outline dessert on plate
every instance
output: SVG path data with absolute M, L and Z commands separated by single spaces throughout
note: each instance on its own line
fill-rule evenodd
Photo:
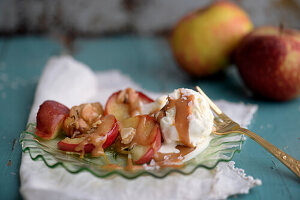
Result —
M 107 162 L 106 168 L 122 168 L 118 165 L 110 164 L 106 158 L 105 149 L 109 148 L 120 155 L 127 156 L 128 162 L 124 168 L 129 170 L 138 169 L 142 167 L 147 167 L 149 163 L 158 167 L 180 167 L 187 161 L 195 157 L 208 146 L 211 139 L 211 135 L 214 117 L 207 102 L 199 93 L 192 90 L 183 88 L 177 89 L 168 95 L 162 96 L 154 100 L 142 93 L 131 88 L 129 88 L 113 93 L 108 99 L 104 108 L 99 102 L 77 105 L 70 108 L 56 101 L 48 100 L 41 104 L 37 114 L 36 136 L 46 140 L 51 140 L 60 134 L 64 134 L 65 138 L 58 142 L 57 146 L 59 150 L 67 152 L 74 152 L 80 154 L 81 159 L 86 156 L 96 157 L 103 156 Z

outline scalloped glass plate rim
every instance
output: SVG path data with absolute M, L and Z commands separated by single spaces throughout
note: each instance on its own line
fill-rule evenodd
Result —
M 27 151 L 29 154 L 30 158 L 34 161 L 39 161 L 40 159 L 44 162 L 47 167 L 51 168 L 55 168 L 59 166 L 63 167 L 65 170 L 72 174 L 77 174 L 84 171 L 88 172 L 97 177 L 102 178 L 106 178 L 114 175 L 118 175 L 127 179 L 134 179 L 139 177 L 143 175 L 149 175 L 155 178 L 157 178 L 161 179 L 167 177 L 169 174 L 174 173 L 178 173 L 184 175 L 189 175 L 196 171 L 199 168 L 204 168 L 209 170 L 213 169 L 221 162 L 227 162 L 231 161 L 235 154 L 240 152 L 242 148 L 242 146 L 244 142 L 244 137 L 242 134 L 240 140 L 232 142 L 230 141 L 221 143 L 221 144 L 232 143 L 238 143 L 240 144 L 236 147 L 238 148 L 231 149 L 231 154 L 228 158 L 224 159 L 220 159 L 216 160 L 215 164 L 211 166 L 208 166 L 203 164 L 199 164 L 195 165 L 193 169 L 187 172 L 182 171 L 181 168 L 166 168 L 171 170 L 162 175 L 158 175 L 154 173 L 156 171 L 150 170 L 142 170 L 136 171 L 136 175 L 130 176 L 119 172 L 122 172 L 119 170 L 115 170 L 107 171 L 107 173 L 103 175 L 100 175 L 96 173 L 91 169 L 87 167 L 82 167 L 79 169 L 74 171 L 67 167 L 62 161 L 58 161 L 54 164 L 49 164 L 42 154 L 38 154 L 37 156 L 33 156 L 31 150 L 32 147 L 24 147 L 24 146 L 23 142 L 29 140 L 21 137 L 25 134 L 29 134 L 34 137 L 38 137 L 33 133 L 27 131 L 31 126 L 35 128 L 35 123 L 29 123 L 26 128 L 26 130 L 21 133 L 19 141 L 22 147 L 22 152 L 26 153 Z M 30 140 L 31 141 L 37 143 L 38 145 L 42 145 L 40 143 L 35 140 Z M 224 136 L 219 136 L 219 138 L 224 138 L 229 136 L 227 135 L 222 135 Z M 43 150 L 46 154 L 52 154 L 41 148 L 39 149 Z

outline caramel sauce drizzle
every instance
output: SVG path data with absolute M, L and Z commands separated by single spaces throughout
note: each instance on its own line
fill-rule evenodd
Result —
M 128 95 L 128 99 L 130 115 L 132 117 L 140 113 L 141 113 L 140 100 L 139 96 L 137 92 L 131 88 L 128 88 L 127 91 Z
M 110 163 L 108 164 L 100 167 L 103 169 L 110 170 L 115 170 L 122 169 L 124 168 L 119 165 Z
M 193 94 L 187 97 L 181 95 L 181 97 L 177 100 L 175 100 L 176 112 L 175 120 L 175 124 L 179 137 L 180 142 L 185 145 L 189 147 L 193 147 L 189 139 L 189 122 L 188 117 L 191 113 L 189 112 L 191 112 L 189 108 L 189 102 L 193 102 L 194 98 Z
M 118 101 L 122 103 L 127 104 L 128 106 L 129 113 L 131 117 L 135 116 L 141 113 L 140 100 L 139 95 L 135 90 L 131 88 L 124 89 L 126 90 L 121 91 L 118 97 Z
M 152 131 L 147 130 L 146 124 L 147 120 L 147 116 L 140 116 L 139 119 L 138 125 L 136 130 L 136 134 L 132 142 L 133 144 L 137 144 L 141 145 L 146 146 L 150 145 L 154 140 L 156 136 L 157 132 L 158 125 L 157 124 L 150 130 Z
M 146 130 L 146 118 L 145 116 L 141 116 L 139 119 L 138 126 L 137 124 L 136 134 L 134 138 L 133 139 L 132 143 L 136 144 L 147 145 L 144 143 L 148 142 L 146 141 L 147 139 L 147 135 L 145 134 Z
M 166 110 L 176 107 L 175 122 L 175 126 L 178 133 L 179 139 L 181 144 L 176 147 L 179 151 L 179 153 L 163 153 L 157 152 L 153 158 L 160 167 L 179 167 L 183 166 L 182 161 L 186 155 L 195 150 L 194 144 L 191 144 L 189 137 L 189 123 L 188 116 L 192 113 L 189 104 L 190 102 L 194 102 L 194 95 L 186 96 L 182 93 L 180 88 L 180 97 L 175 100 L 168 97 L 168 103 L 157 115 L 157 120 L 160 121 L 166 114 Z
M 193 95 L 187 96 L 183 95 L 180 88 L 180 96 L 179 98 L 175 100 L 168 97 L 168 101 L 169 103 L 162 109 L 163 111 L 158 113 L 157 120 L 159 121 L 163 118 L 166 114 L 165 115 L 166 110 L 170 109 L 174 107 L 176 108 L 175 121 L 176 130 L 177 130 L 180 142 L 181 143 L 189 147 L 194 147 L 191 143 L 189 139 L 189 122 L 188 117 L 191 113 L 191 110 L 189 106 L 189 102 L 193 102 L 194 101 L 194 97 Z
M 86 144 L 93 144 L 94 146 L 93 150 L 92 150 L 91 154 L 93 157 L 104 156 L 105 160 L 108 162 L 107 158 L 104 152 L 103 145 L 106 141 L 107 137 L 106 133 L 111 130 L 112 127 L 114 122 L 113 123 L 114 118 L 112 115 L 108 115 L 104 117 L 102 123 L 96 128 L 94 132 L 89 134 L 85 136 L 85 139 L 76 146 L 75 151 L 81 152 L 80 157 L 83 158 L 85 153 L 85 151 L 84 149 Z
M 94 145 L 94 149 L 92 150 L 91 155 L 94 157 L 101 156 L 105 155 L 104 150 L 102 147 L 105 142 L 107 137 L 104 135 L 98 135 L 98 133 L 96 132 L 86 136 L 86 137 L 83 141 L 76 146 L 75 151 L 77 151 L 81 152 L 80 157 L 83 158 L 85 153 L 84 147 L 88 144 L 92 144 Z
M 179 150 L 179 153 L 162 153 L 158 152 L 154 155 L 154 159 L 157 165 L 163 168 L 164 167 L 180 167 L 183 165 L 182 161 L 186 155 L 195 150 L 195 148 L 185 146 L 181 145 L 177 145 L 176 148 L 177 149 Z
M 143 166 L 139 165 L 136 165 L 134 164 L 132 159 L 130 155 L 128 155 L 126 166 L 125 165 L 124 170 L 130 171 L 143 169 Z

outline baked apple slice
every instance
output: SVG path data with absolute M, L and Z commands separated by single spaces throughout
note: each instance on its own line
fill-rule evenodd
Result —
M 71 138 L 67 137 L 59 142 L 57 144 L 59 149 L 64 151 L 77 152 L 81 152 L 82 150 L 86 153 L 91 153 L 94 149 L 95 145 L 92 141 L 89 141 L 89 137 L 93 137 L 96 139 L 101 139 L 94 136 L 100 136 L 106 140 L 101 143 L 101 148 L 104 149 L 112 145 L 118 136 L 119 132 L 119 126 L 116 119 L 113 115 L 108 115 L 106 116 L 105 116 L 100 119 L 101 123 L 96 129 L 92 130 L 91 130 L 89 134 L 81 135 L 81 137 L 77 138 Z M 84 143 L 84 149 L 78 149 L 80 150 L 77 149 L 79 145 Z
M 36 120 L 37 124 L 36 128 L 36 132 L 35 134 L 40 137 L 47 140 L 50 140 L 56 137 L 62 130 L 63 123 L 65 118 L 68 116 L 70 111 L 69 108 L 62 104 L 55 101 L 49 100 L 47 100 L 40 105 L 37 115 Z
M 66 137 L 66 138 L 62 140 L 57 143 L 58 149 L 65 151 L 74 152 L 76 152 L 75 149 L 79 144 L 85 140 L 85 137 L 77 138 L 72 138 Z M 89 153 L 93 150 L 94 146 L 95 145 L 89 144 L 88 144 L 84 146 L 84 149 L 85 153 Z
M 161 145 L 161 137 L 160 128 L 158 127 L 157 126 L 156 131 L 157 133 L 154 141 L 149 147 L 145 146 L 139 145 L 134 146 L 132 150 L 131 149 L 132 158 L 135 164 L 140 164 L 149 163 L 152 159 L 153 158 L 155 153 L 160 149 Z
M 131 154 L 132 159 L 135 164 L 142 164 L 150 162 L 154 155 L 159 149 L 161 146 L 161 134 L 160 130 L 159 125 L 156 120 L 148 115 L 137 115 L 139 116 L 132 117 L 124 120 L 121 124 L 120 135 L 116 143 L 116 149 L 121 153 L 126 153 Z
M 105 107 L 105 114 L 111 114 L 115 115 L 115 116 L 118 121 L 122 121 L 130 117 L 132 117 L 136 115 L 141 114 L 141 110 L 140 106 L 144 104 L 148 104 L 154 102 L 154 100 L 150 98 L 141 92 L 133 90 L 132 88 L 127 88 L 127 89 L 119 91 L 114 93 L 109 97 Z

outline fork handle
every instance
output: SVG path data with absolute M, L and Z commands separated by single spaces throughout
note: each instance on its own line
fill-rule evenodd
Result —
M 285 165 L 300 178 L 300 161 L 299 161 L 291 156 L 290 156 L 283 151 L 273 145 L 264 139 L 248 129 L 241 128 L 237 130 L 239 131 L 239 132 L 249 137 L 265 148 L 267 150 Z

